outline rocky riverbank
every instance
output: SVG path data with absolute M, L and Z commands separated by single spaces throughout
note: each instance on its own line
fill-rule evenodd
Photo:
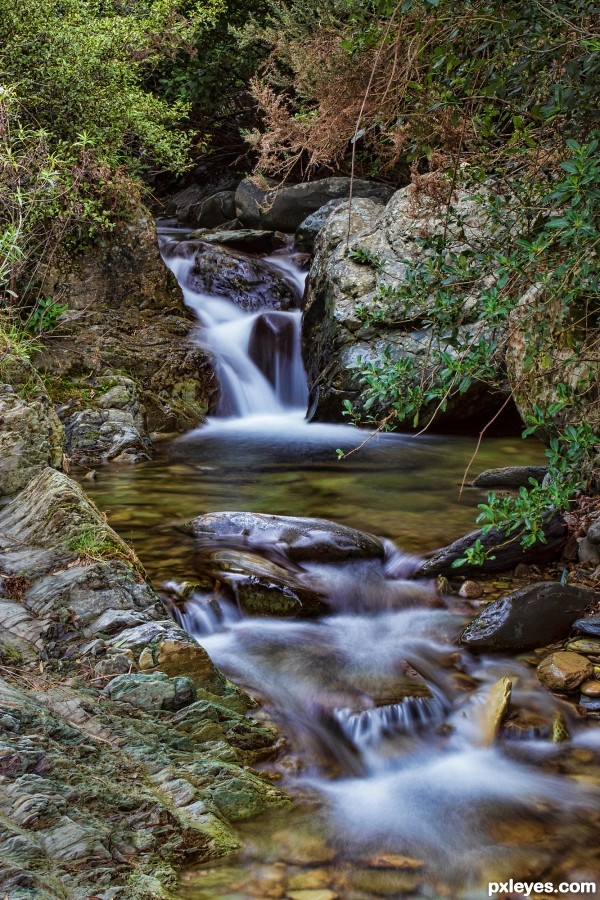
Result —
M 230 824 L 289 803 L 284 793 L 250 767 L 277 754 L 278 733 L 244 715 L 256 704 L 220 674 L 201 647 L 174 623 L 151 586 L 147 583 L 132 552 L 110 528 L 74 482 L 59 472 L 45 468 L 0 511 L 0 806 L 3 818 L 0 830 L 1 890 L 11 898 L 165 898 L 176 883 L 174 866 L 186 858 L 211 859 L 233 852 L 239 844 Z

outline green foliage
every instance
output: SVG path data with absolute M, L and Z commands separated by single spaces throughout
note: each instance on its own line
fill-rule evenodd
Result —
M 301 170 L 342 163 L 354 148 L 357 170 L 373 175 L 381 172 L 406 173 L 408 162 L 425 168 L 461 153 L 471 158 L 492 157 L 509 145 L 524 156 L 547 140 L 547 147 L 568 137 L 584 139 L 597 110 L 600 57 L 597 51 L 597 6 L 590 0 L 474 0 L 458 5 L 450 0 L 374 0 L 370 2 L 323 0 L 307 8 L 300 0 L 290 0 L 273 4 L 273 24 L 262 33 L 271 41 L 272 55 L 254 95 L 266 117 L 262 135 L 252 136 L 260 152 L 260 166 L 264 171 L 283 172 L 291 159 Z M 313 113 L 303 129 L 293 127 L 296 113 Z M 273 89 L 284 103 L 277 103 L 268 88 Z
M 35 330 L 44 330 L 58 315 L 57 307 L 44 306 L 42 282 L 49 267 L 58 263 L 65 251 L 85 244 L 108 229 L 140 200 L 140 177 L 164 168 L 180 172 L 188 163 L 189 136 L 181 126 L 189 109 L 183 102 L 166 102 L 147 87 L 153 71 L 165 57 L 173 55 L 223 8 L 220 0 L 192 3 L 181 0 L 157 0 L 126 6 L 114 0 L 0 0 L 0 295 L 5 306 L 23 313 Z

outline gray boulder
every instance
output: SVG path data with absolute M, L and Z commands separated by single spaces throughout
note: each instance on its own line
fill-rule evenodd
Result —
M 414 267 L 434 251 L 424 249 L 418 239 L 425 235 L 443 235 L 448 250 L 475 252 L 486 247 L 490 240 L 489 223 L 477 194 L 463 190 L 456 191 L 453 216 L 448 222 L 440 204 L 425 202 L 416 204 L 408 186 L 396 192 L 386 206 L 358 198 L 352 202 L 350 220 L 347 203 L 342 204 L 329 215 L 316 241 L 314 259 L 308 276 L 303 321 L 303 352 L 310 390 L 309 417 L 318 420 L 342 420 L 342 403 L 350 400 L 359 411 L 364 411 L 364 391 L 356 370 L 360 360 L 377 362 L 387 353 L 393 362 L 406 359 L 415 363 L 420 372 L 427 372 L 433 348 L 456 357 L 459 347 L 485 339 L 494 344 L 501 335 L 500 329 L 484 329 L 475 312 L 479 287 L 475 285 L 471 296 L 466 300 L 457 334 L 452 336 L 450 329 L 433 343 L 428 317 L 434 311 L 434 295 L 413 297 L 392 315 L 375 315 L 383 309 L 377 295 L 396 290 L 406 284 Z M 474 420 L 479 421 L 489 412 L 497 409 L 508 394 L 508 388 L 493 396 L 485 385 L 475 381 L 456 401 L 450 400 L 445 411 L 437 410 L 436 425 L 450 421 L 453 427 Z M 382 418 L 390 412 L 389 404 L 383 396 L 369 408 L 369 414 Z M 433 402 L 425 413 L 425 419 L 438 405 Z M 498 379 L 502 384 L 502 372 L 498 362 Z M 362 260 L 351 254 L 359 250 Z
M 345 198 L 340 198 L 331 200 L 316 211 L 303 220 L 296 230 L 294 239 L 295 245 L 299 250 L 312 253 L 314 249 L 315 240 L 331 214 L 335 210 L 343 203 Z
M 307 183 L 292 185 L 278 185 L 272 181 L 260 185 L 252 178 L 246 178 L 239 185 L 235 193 L 236 213 L 239 220 L 247 227 L 271 229 L 289 232 L 294 232 L 308 216 L 321 208 L 331 200 L 346 199 L 350 194 L 350 179 L 342 177 L 331 177 Z M 386 185 L 355 178 L 352 191 L 354 197 L 368 198 L 380 202 L 388 202 L 394 191 Z
M 283 551 L 292 561 L 341 562 L 351 559 L 382 559 L 386 553 L 381 541 L 372 535 L 323 519 L 272 515 L 247 512 L 217 512 L 195 518 L 189 526 L 195 535 L 204 537 L 241 538 L 251 547 L 263 547 L 272 545 Z
M 266 230 L 246 229 L 233 229 L 229 228 L 210 230 L 202 228 L 191 233 L 190 238 L 196 240 L 201 240 L 206 243 L 221 244 L 227 247 L 249 253 L 268 253 L 274 250 L 276 246 L 275 232 Z
M 481 651 L 518 651 L 541 647 L 567 636 L 574 622 L 597 597 L 593 591 L 568 586 L 553 582 L 541 582 L 526 587 L 489 604 L 470 624 L 462 634 L 460 640 L 466 648 Z

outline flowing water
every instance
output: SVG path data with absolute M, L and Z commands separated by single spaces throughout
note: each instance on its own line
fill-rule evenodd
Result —
M 349 427 L 305 423 L 306 385 L 299 349 L 300 310 L 280 312 L 274 328 L 267 309 L 244 311 L 226 298 L 195 293 L 186 276 L 194 262 L 193 241 L 163 237 L 163 257 L 182 285 L 186 302 L 199 316 L 198 340 L 215 354 L 222 388 L 220 407 L 206 425 L 169 445 L 154 462 L 132 468 L 108 468 L 88 490 L 123 536 L 130 539 L 153 578 L 173 588 L 201 572 L 197 546 L 172 524 L 209 511 L 233 509 L 323 517 L 384 536 L 386 549 L 384 559 L 294 565 L 294 575 L 327 597 L 330 613 L 311 620 L 246 617 L 231 601 L 197 591 L 175 612 L 183 626 L 204 645 L 217 665 L 254 695 L 287 736 L 288 750 L 268 771 L 300 801 L 294 810 L 274 813 L 240 827 L 245 847 L 238 858 L 209 866 L 191 866 L 182 874 L 181 898 L 296 897 L 300 900 L 418 896 L 487 897 L 487 880 L 595 881 L 600 870 L 597 843 L 600 734 L 579 724 L 575 715 L 539 687 L 530 655 L 515 659 L 477 657 L 457 650 L 456 636 L 475 607 L 437 598 L 432 585 L 412 580 L 416 554 L 446 543 L 472 527 L 473 508 L 483 495 L 469 488 L 458 503 L 458 486 L 473 445 L 465 439 L 381 435 L 339 463 L 334 450 L 357 448 L 366 435 Z M 541 454 L 536 444 L 498 439 L 486 442 L 476 466 L 539 462 Z M 507 676 L 513 681 L 511 720 L 495 740 L 489 717 L 496 683 Z M 288 250 L 267 259 L 301 293 L 304 276 Z M 564 721 L 574 740 L 552 744 L 552 728 Z M 267 343 L 259 354 L 249 352 L 258 329 Z M 511 587 L 510 581 L 486 587 L 488 594 Z

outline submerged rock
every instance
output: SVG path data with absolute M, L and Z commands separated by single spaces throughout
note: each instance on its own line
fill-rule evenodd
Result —
M 240 538 L 247 543 L 248 549 L 274 546 L 293 561 L 342 562 L 351 559 L 383 559 L 385 552 L 383 543 L 374 536 L 324 519 L 269 515 L 246 512 L 227 512 L 223 511 L 200 516 L 192 520 L 189 526 L 196 536 L 210 536 L 227 539 Z
M 530 483 L 529 479 L 533 478 L 537 482 L 542 482 L 548 471 L 548 466 L 511 466 L 499 468 L 489 469 L 482 472 L 473 480 L 472 487 L 518 487 L 522 486 L 529 487 Z
M 560 651 L 551 654 L 539 664 L 537 671 L 538 677 L 543 684 L 551 690 L 559 692 L 568 692 L 576 688 L 593 674 L 593 666 L 585 657 L 573 652 Z
M 489 604 L 470 624 L 462 634 L 460 640 L 466 648 L 481 651 L 502 651 L 525 650 L 543 646 L 564 637 L 568 634 L 573 623 L 594 598 L 594 592 L 553 582 L 541 582 L 526 587 Z

